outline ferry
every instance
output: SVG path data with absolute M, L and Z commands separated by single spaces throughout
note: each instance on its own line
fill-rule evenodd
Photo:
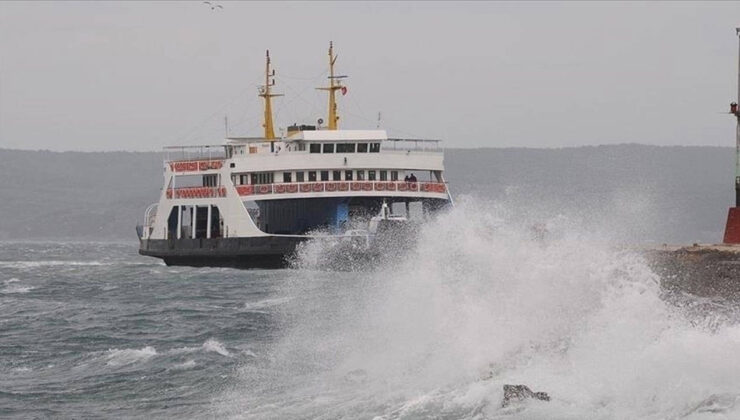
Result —
M 288 266 L 299 245 L 309 240 L 349 243 L 356 253 L 370 253 L 384 232 L 391 238 L 398 237 L 395 226 L 414 226 L 453 203 L 444 174 L 444 154 L 439 140 L 427 139 L 390 138 L 383 129 L 339 129 L 337 94 L 346 94 L 345 76 L 335 75 L 336 56 L 331 42 L 328 52 L 328 84 L 318 89 L 328 93 L 328 120 L 317 119 L 317 125 L 297 124 L 290 125 L 280 137 L 276 136 L 272 113 L 272 98 L 283 95 L 274 93 L 275 75 L 268 50 L 266 56 L 264 84 L 259 87 L 259 95 L 264 101 L 264 134 L 260 137 L 226 137 L 224 142 L 217 145 L 164 147 L 164 182 L 159 201 L 146 208 L 143 224 L 137 225 L 140 254 L 160 258 L 168 265 L 274 268 Z

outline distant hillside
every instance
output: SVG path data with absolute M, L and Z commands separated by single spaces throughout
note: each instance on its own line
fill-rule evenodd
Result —
M 558 216 L 569 218 L 590 229 L 624 233 L 629 240 L 668 242 L 720 241 L 727 208 L 733 201 L 733 178 L 734 150 L 729 148 L 705 147 L 658 147 L 638 145 L 617 145 L 558 149 L 451 149 L 446 151 L 447 178 L 455 196 L 468 195 L 503 206 L 508 211 L 530 219 L 548 220 Z M 162 158 L 160 153 L 103 152 L 88 153 L 72 152 L 25 151 L 0 149 L 0 239 L 135 240 L 134 225 L 142 219 L 147 204 L 157 201 L 162 182 Z
M 721 241 L 728 207 L 734 203 L 734 149 L 718 147 L 663 147 L 629 144 L 558 149 L 466 149 L 450 150 L 446 156 L 447 176 L 455 192 L 472 194 L 478 197 L 489 197 L 531 218 L 548 218 L 561 214 L 574 216 L 590 229 L 620 233 L 624 241 L 687 243 Z
M 162 182 L 162 158 L 160 153 L 139 153 L 117 152 L 94 153 L 0 150 L 0 179 L 4 180 L 0 195 L 0 239 L 136 239 L 134 228 L 137 220 L 141 220 L 143 211 L 148 204 L 157 200 Z

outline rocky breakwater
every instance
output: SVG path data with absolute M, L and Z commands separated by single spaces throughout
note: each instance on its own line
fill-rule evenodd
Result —
M 697 296 L 706 297 L 721 297 L 733 299 L 740 299 L 740 245 L 717 245 L 695 244 L 690 246 L 676 246 L 666 245 L 644 248 L 644 253 L 651 267 L 661 278 L 661 284 L 664 290 L 690 293 Z

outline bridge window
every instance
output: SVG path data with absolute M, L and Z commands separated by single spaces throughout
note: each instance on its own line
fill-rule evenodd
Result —
M 387 181 L 387 171 L 383 170 L 381 171 L 380 172 L 380 180 L 383 181 Z
M 341 171 L 334 170 L 332 176 L 332 180 L 336 181 L 340 181 L 341 179 Z
M 321 181 L 328 181 L 329 179 L 329 171 L 321 171 Z
M 366 143 L 358 143 L 357 146 L 357 152 L 360 153 L 367 153 L 368 149 L 368 144 Z
M 354 153 L 355 151 L 355 143 L 339 143 L 336 148 L 336 152 L 339 153 Z
M 203 175 L 203 186 L 206 187 L 214 187 L 218 186 L 218 175 L 216 174 L 212 174 L 208 175 Z
M 317 143 L 311 143 L 310 146 L 310 153 L 320 153 L 321 151 L 321 144 Z
M 302 171 L 298 172 L 296 172 L 296 181 L 299 182 L 304 182 L 305 180 L 305 173 Z
M 258 173 L 251 173 L 251 184 L 270 184 L 274 182 L 274 173 L 270 172 L 262 172 Z
M 397 181 L 398 179 L 398 171 L 391 171 L 391 181 Z
M 380 150 L 380 143 L 371 143 L 370 146 L 370 152 L 373 153 L 378 153 Z
M 308 174 L 308 181 L 310 182 L 314 182 L 317 180 L 317 176 L 316 171 L 309 171 Z
M 363 170 L 357 170 L 357 180 L 359 181 L 363 181 L 365 178 L 365 171 Z
M 348 181 L 352 181 L 353 179 L 353 171 L 351 170 L 346 170 L 345 173 L 345 180 Z
M 368 180 L 373 181 L 377 180 L 376 179 L 376 171 L 372 170 L 368 171 Z
M 288 183 L 292 182 L 292 173 L 290 172 L 284 172 L 283 175 L 283 181 L 284 183 Z
M 334 153 L 334 144 L 332 143 L 327 143 L 323 144 L 323 153 Z

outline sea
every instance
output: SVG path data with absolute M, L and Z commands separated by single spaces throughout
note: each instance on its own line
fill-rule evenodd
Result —
M 0 242 L 0 418 L 172 418 L 313 419 L 740 419 L 740 305 L 721 296 L 701 297 L 661 288 L 661 279 L 637 251 L 615 245 L 613 238 L 560 216 L 544 221 L 545 232 L 510 216 L 517 212 L 460 202 L 419 229 L 417 240 L 383 263 L 346 271 L 326 268 L 321 244 L 309 243 L 300 249 L 292 268 L 277 270 L 169 267 L 156 259 L 137 255 L 137 242 Z M 549 395 L 550 401 L 530 399 L 503 405 L 503 385 L 518 384 Z

